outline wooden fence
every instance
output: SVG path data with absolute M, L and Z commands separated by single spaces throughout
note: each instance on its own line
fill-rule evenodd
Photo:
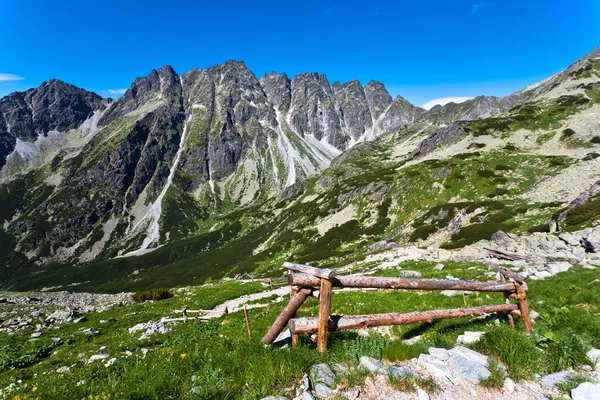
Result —
M 328 332 L 331 331 L 427 322 L 440 319 L 482 315 L 497 312 L 507 312 L 510 324 L 514 327 L 513 316 L 520 316 L 523 320 L 527 331 L 532 332 L 526 295 L 527 287 L 523 276 L 492 263 L 486 264 L 500 273 L 500 281 L 488 282 L 457 280 L 417 279 L 362 276 L 339 276 L 332 270 L 285 262 L 282 267 L 298 273 L 290 273 L 288 280 L 290 287 L 290 301 L 261 340 L 262 343 L 272 343 L 287 324 L 292 336 L 292 346 L 296 345 L 301 334 L 316 335 L 317 348 L 318 352 L 326 352 Z M 332 287 L 417 290 L 464 290 L 484 292 L 504 292 L 505 304 L 454 309 L 422 311 L 403 314 L 395 313 L 339 316 L 331 314 Z M 319 299 L 319 317 L 296 318 L 296 312 L 309 296 Z M 518 304 L 511 302 L 511 299 L 516 299 Z

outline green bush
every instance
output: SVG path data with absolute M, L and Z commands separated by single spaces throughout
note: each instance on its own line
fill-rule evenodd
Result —
M 154 288 L 156 289 L 151 289 L 135 292 L 132 297 L 133 301 L 140 303 L 151 300 L 156 301 L 169 298 L 173 296 L 171 292 L 166 289 L 158 288 Z
M 594 136 L 590 141 L 591 142 L 589 143 L 600 144 L 600 136 Z
M 363 337 L 359 336 L 354 340 L 349 340 L 342 343 L 343 351 L 345 358 L 357 361 L 363 356 L 367 356 L 379 359 L 382 357 L 382 351 L 391 343 L 390 339 L 382 337 Z
M 414 230 L 409 239 L 410 242 L 415 242 L 419 240 L 426 240 L 430 235 L 431 234 L 437 231 L 436 227 L 432 225 L 423 225 Z

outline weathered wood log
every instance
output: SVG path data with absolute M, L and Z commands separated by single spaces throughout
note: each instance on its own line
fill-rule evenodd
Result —
M 318 331 L 317 340 L 317 351 L 324 354 L 327 350 L 327 344 L 331 306 L 332 283 L 329 279 L 321 278 L 321 287 L 319 301 Z
M 306 288 L 302 288 L 292 297 L 287 305 L 261 340 L 261 343 L 272 343 L 287 324 L 290 319 L 294 316 L 297 311 L 311 293 L 311 289 Z
M 502 304 L 500 305 L 495 305 L 466 308 L 445 310 L 434 310 L 418 312 L 414 312 L 405 314 L 395 313 L 364 315 L 342 316 L 332 316 L 329 321 L 329 327 L 330 331 L 341 330 L 358 329 L 379 326 L 385 326 L 429 322 L 439 319 L 453 318 L 482 315 L 496 312 L 511 311 L 519 308 L 518 304 Z M 314 333 L 318 328 L 318 322 L 317 318 L 311 317 L 309 318 L 298 318 L 289 320 L 289 326 L 291 334 Z
M 462 290 L 492 292 L 515 292 L 515 285 L 512 283 L 484 282 L 457 280 L 447 280 L 425 279 L 403 278 L 376 277 L 362 276 L 337 276 L 332 279 L 332 285 L 335 287 L 344 287 L 367 288 L 392 289 L 433 290 Z M 307 287 L 315 287 L 320 285 L 320 279 L 314 276 L 307 274 L 290 274 L 288 277 L 288 284 Z
M 526 290 L 521 283 L 517 282 L 516 284 L 517 293 L 519 302 L 519 306 L 521 313 L 521 319 L 522 317 L 527 332 L 532 334 L 533 330 L 530 318 L 528 304 L 526 296 Z
M 288 262 L 283 262 L 283 268 L 308 274 L 320 278 L 329 279 L 333 278 L 336 274 L 335 272 L 329 269 L 321 269 L 305 265 L 292 263 Z
M 513 279 L 514 281 L 522 283 L 526 281 L 526 278 L 523 276 L 508 269 L 502 267 L 494 263 L 490 262 L 486 262 L 486 265 L 500 273 L 500 274 Z
M 532 260 L 532 257 L 527 255 L 520 255 L 518 254 L 505 252 L 497 249 L 485 248 L 485 250 L 487 250 L 489 254 L 497 258 L 502 259 L 513 261 L 519 260 L 530 261 Z

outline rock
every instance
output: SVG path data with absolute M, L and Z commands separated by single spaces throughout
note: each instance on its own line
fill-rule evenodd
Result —
M 34 338 L 38 338 L 42 336 L 42 332 L 35 332 L 31 334 L 31 337 Z
M 449 359 L 450 357 L 450 353 L 448 350 L 441 348 L 430 347 L 428 350 L 430 354 L 431 355 L 441 360 L 441 361 L 445 361 Z
M 65 321 L 72 317 L 72 311 L 68 310 L 56 310 L 48 316 L 47 320 L 64 321 Z
M 398 243 L 392 242 L 388 243 L 387 241 L 380 241 L 371 245 L 367 248 L 367 252 L 370 253 L 375 253 L 384 250 L 398 247 Z
M 468 344 L 476 343 L 477 342 L 481 339 L 481 336 L 486 332 L 478 331 L 465 331 L 464 334 L 458 336 L 457 341 L 457 343 Z
M 330 394 L 335 378 L 335 374 L 328 364 L 323 363 L 321 364 L 316 364 L 311 367 L 310 374 L 310 381 L 316 395 L 322 397 L 326 397 Z
M 573 373 L 568 371 L 562 371 L 556 373 L 545 376 L 541 380 L 542 385 L 551 388 L 556 388 L 557 384 L 566 382 L 570 379 Z
M 110 357 L 110 355 L 108 354 L 93 354 L 88 361 L 89 363 L 93 362 L 97 360 L 100 360 L 105 359 Z
M 513 382 L 510 378 L 506 378 L 504 382 L 502 387 L 502 391 L 507 394 L 511 394 L 514 392 L 515 388 L 514 380 Z
M 287 345 L 291 345 L 291 334 L 289 330 L 290 329 L 286 329 L 280 333 L 276 338 L 273 343 L 274 346 L 279 347 L 283 347 Z
M 58 373 L 65 374 L 63 373 L 68 373 L 70 372 L 70 368 L 67 366 L 61 366 L 63 367 L 59 367 L 56 371 Z
M 328 364 L 336 376 L 341 376 L 345 375 L 349 373 L 349 369 L 347 365 L 343 363 L 331 363 L 332 364 Z
M 418 400 L 429 400 L 430 398 L 427 392 L 420 388 L 417 389 L 417 394 Z
M 507 247 L 513 244 L 513 239 L 508 236 L 505 232 L 501 231 L 496 231 L 491 237 L 491 241 L 492 241 L 503 247 Z
M 421 335 L 419 335 L 411 338 L 402 340 L 402 343 L 410 345 L 412 345 L 419 341 L 421 339 Z
M 410 368 L 402 366 L 398 367 L 394 366 L 390 366 L 388 369 L 388 374 L 394 377 L 401 379 L 408 377 L 412 377 L 416 376 L 415 374 Z
M 88 321 L 86 320 L 88 319 L 84 316 L 77 318 L 72 321 L 75 323 L 79 323 Z
M 584 382 L 576 388 L 571 391 L 571 396 L 573 400 L 598 400 L 600 397 L 600 383 L 596 383 Z
M 597 349 L 593 348 L 585 354 L 587 355 L 587 356 L 595 367 L 596 367 L 600 366 L 600 349 Z
M 434 270 L 441 271 L 445 269 L 445 266 L 442 264 L 436 264 L 438 265 L 434 266 Z
M 100 333 L 99 331 L 94 328 L 86 328 L 88 329 L 83 329 L 82 332 L 87 335 L 96 335 Z
M 371 373 L 383 373 L 385 372 L 385 368 L 383 363 L 382 362 L 371 357 L 366 356 L 362 356 L 361 358 L 360 356 L 360 366 L 365 369 L 366 369 Z
M 529 316 L 530 314 L 530 319 L 533 321 L 531 322 L 536 321 L 534 320 L 540 316 L 540 314 L 534 310 L 530 310 Z
M 441 294 L 448 297 L 453 297 L 463 295 L 469 295 L 473 293 L 471 291 L 455 290 L 444 290 L 439 293 Z
M 477 383 L 481 380 L 489 377 L 492 373 L 486 368 L 489 362 L 489 358 L 479 353 L 461 346 L 458 346 L 450 350 L 451 355 L 447 362 L 448 368 L 456 375 L 472 382 Z
M 452 376 L 452 374 L 445 363 L 436 357 L 431 355 L 421 354 L 418 359 L 418 363 L 430 372 L 431 374 L 436 376 L 441 379 L 447 379 L 455 385 L 458 385 L 458 383 Z
M 574 234 L 567 232 L 561 232 L 558 236 L 558 238 L 567 244 L 571 246 L 576 247 L 581 246 L 581 238 L 574 235 Z
M 411 270 L 401 270 L 403 271 L 399 271 L 399 276 L 402 277 L 406 278 L 411 277 L 420 277 L 422 274 L 420 272 Z
M 349 400 L 353 400 L 357 399 L 360 395 L 360 389 L 355 387 L 356 388 L 352 388 L 343 393 L 342 394 L 343 397 Z
M 587 252 L 593 253 L 597 253 L 600 252 L 600 232 L 596 231 L 592 231 L 592 232 L 586 235 L 582 240 L 582 244 L 585 248 Z
M 301 400 L 316 400 L 316 399 L 310 391 L 306 390 L 302 393 L 302 395 Z
M 554 262 L 546 264 L 546 268 L 549 273 L 553 275 L 557 274 L 558 273 L 568 271 L 571 267 L 572 269 L 572 264 L 568 262 Z
M 202 393 L 203 387 L 201 386 L 196 386 L 191 389 L 189 393 L 192 394 L 198 395 Z M 285 399 L 284 397 L 280 396 L 270 396 L 263 399 L 274 400 L 278 400 Z

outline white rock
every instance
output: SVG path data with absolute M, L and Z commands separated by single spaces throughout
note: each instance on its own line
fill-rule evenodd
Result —
M 591 360 L 594 366 L 596 367 L 600 366 L 600 349 L 598 349 L 592 348 L 591 350 L 586 353 L 587 357 Z
M 546 268 L 549 273 L 553 275 L 554 275 L 558 273 L 567 271 L 571 268 L 573 267 L 571 263 L 567 262 L 554 262 L 546 264 Z
M 61 366 L 63 367 L 59 367 L 56 371 L 58 373 L 66 373 L 70 372 L 70 368 L 67 366 Z
M 444 348 L 440 348 L 430 347 L 428 350 L 431 355 L 443 361 L 445 361 L 450 358 L 450 352 Z
M 437 264 L 434 268 L 434 270 L 441 271 L 445 269 L 445 266 L 442 264 Z
M 417 391 L 418 400 L 429 400 L 430 398 L 428 394 L 428 393 L 423 390 L 419 388 Z
M 502 391 L 507 394 L 511 394 L 514 392 L 515 388 L 515 386 L 514 381 L 513 381 L 509 378 L 507 378 L 504 382 L 503 384 Z
M 439 293 L 441 294 L 448 297 L 453 297 L 463 295 L 469 295 L 473 293 L 471 291 L 455 290 L 444 290 Z
M 459 335 L 457 339 L 457 343 L 468 344 L 470 344 L 478 342 L 481 338 L 481 336 L 486 332 L 478 331 L 465 331 L 463 335 Z
M 93 362 L 97 360 L 100 360 L 105 359 L 110 357 L 110 355 L 108 354 L 93 354 L 88 361 L 89 362 Z
M 596 383 L 584 382 L 576 388 L 571 391 L 571 396 L 573 400 L 596 400 L 600 399 L 600 383 Z

